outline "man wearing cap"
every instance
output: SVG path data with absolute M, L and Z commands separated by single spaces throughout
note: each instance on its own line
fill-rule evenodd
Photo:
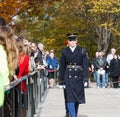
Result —
M 83 82 L 85 78 L 87 80 L 89 74 L 88 65 L 88 61 L 85 50 L 84 52 L 81 47 L 77 45 L 77 34 L 69 34 L 68 37 L 69 45 L 64 50 L 63 48 L 62 54 L 60 59 L 60 63 L 59 78 L 60 85 L 65 85 L 66 100 L 67 106 L 69 113 L 70 117 L 77 117 L 77 115 L 79 104 L 81 104 L 85 103 L 84 83 L 85 82 Z

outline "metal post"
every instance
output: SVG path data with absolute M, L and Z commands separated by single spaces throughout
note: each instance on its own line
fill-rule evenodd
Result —
M 32 78 L 31 79 L 31 87 L 30 85 L 31 92 L 31 96 L 30 94 L 31 100 L 31 108 L 32 106 L 31 114 L 34 115 L 35 113 L 35 106 L 34 93 L 34 85 L 33 87 L 34 83 L 34 82 Z
M 3 108 L 4 107 L 0 107 L 0 117 L 4 117 Z
M 12 117 L 15 117 L 15 87 L 13 87 L 10 91 L 10 96 L 9 96 L 12 103 L 13 109 L 13 113 Z
M 17 109 L 16 107 L 16 113 L 15 117 L 21 117 L 22 115 L 22 100 L 21 87 L 21 83 L 20 83 L 17 88 L 18 90 L 16 94 L 16 105 Z
M 27 88 L 26 86 L 28 93 L 27 91 L 28 95 L 28 108 L 26 116 L 29 117 L 33 117 L 32 113 L 31 112 L 32 110 L 31 107 L 32 109 L 31 105 L 32 101 L 31 103 L 31 96 L 30 98 L 31 94 L 31 92 L 30 85 L 31 87 L 30 83 L 31 84 L 30 80 L 30 76 L 28 76 L 28 81 Z

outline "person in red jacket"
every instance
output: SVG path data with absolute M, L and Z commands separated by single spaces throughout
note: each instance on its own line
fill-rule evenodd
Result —
M 29 60 L 30 58 L 28 54 L 28 46 L 24 45 L 23 40 L 23 39 L 19 37 L 17 40 L 17 44 L 19 53 L 18 58 L 18 70 L 19 68 L 17 75 L 18 79 L 23 77 L 24 76 L 28 75 L 29 71 Z M 22 90 L 25 95 L 26 93 L 26 88 L 25 81 L 22 81 L 21 87 L 21 91 Z

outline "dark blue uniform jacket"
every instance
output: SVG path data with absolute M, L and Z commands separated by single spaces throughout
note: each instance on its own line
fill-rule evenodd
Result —
M 68 47 L 64 49 L 63 48 L 62 54 L 60 60 L 59 78 L 60 85 L 65 85 L 66 89 L 66 101 L 69 102 L 77 102 L 81 104 L 81 103 L 85 103 L 85 102 L 84 85 L 83 80 L 88 78 L 89 74 L 88 65 L 89 67 L 88 60 L 88 59 L 85 51 L 82 51 L 82 48 L 80 46 L 76 46 L 75 50 L 74 51 L 73 53 L 69 47 Z M 75 65 L 82 66 L 82 68 L 83 70 L 75 68 L 68 68 L 67 65 Z

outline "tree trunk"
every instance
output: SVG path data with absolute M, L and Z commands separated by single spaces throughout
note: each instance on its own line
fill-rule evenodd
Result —
M 111 32 L 112 31 L 108 30 L 107 26 L 103 26 L 101 27 L 96 28 L 97 36 L 98 34 L 97 45 L 98 51 L 102 50 L 103 51 L 105 52 L 106 55 L 106 51 L 107 53 L 110 45 L 111 39 Z

